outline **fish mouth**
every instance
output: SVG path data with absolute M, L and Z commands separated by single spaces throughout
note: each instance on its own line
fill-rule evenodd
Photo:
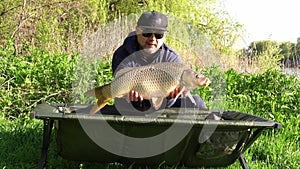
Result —
M 198 81 L 198 86 L 203 86 L 206 87 L 207 86 L 212 82 L 208 79 L 210 78 L 203 77 L 201 78 L 200 78 L 196 81 Z

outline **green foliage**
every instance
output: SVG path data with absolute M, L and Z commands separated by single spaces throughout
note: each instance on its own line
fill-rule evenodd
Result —
M 281 53 L 281 49 L 280 49 L 277 47 L 273 48 L 269 48 L 271 49 L 265 51 L 261 53 L 252 60 L 256 65 L 257 63 L 257 68 L 260 69 L 261 72 L 264 72 L 269 69 L 277 69 L 277 70 L 282 67 L 280 63 L 284 57 Z
M 273 120 L 282 124 L 284 129 L 278 131 L 272 130 L 263 134 L 246 153 L 246 156 L 252 168 L 262 168 L 262 166 L 266 168 L 297 168 L 298 164 L 294 161 L 300 159 L 300 153 L 297 147 L 299 147 L 300 119 L 300 104 L 299 100 L 300 94 L 300 82 L 299 77 L 292 75 L 283 73 L 278 70 L 271 69 L 262 74 L 240 74 L 232 69 L 225 72 L 226 86 L 226 100 L 225 109 L 240 111 Z M 204 95 L 205 101 L 209 104 L 214 103 L 210 101 L 212 97 L 207 97 L 213 95 L 215 86 L 212 80 L 212 85 L 200 92 L 201 96 Z M 210 70 L 207 72 L 218 72 L 215 67 Z M 208 77 L 214 77 L 209 75 L 213 73 L 208 73 Z M 221 72 L 220 77 L 224 76 Z
M 296 46 L 296 50 L 297 56 L 300 56 L 300 36 L 297 40 Z
M 92 0 L 85 1 L 81 0 L 72 1 L 72 0 L 55 1 L 51 2 L 43 0 L 35 1 L 15 1 L 9 0 L 0 2 L 0 27 L 1 37 L 0 45 L 4 46 L 8 45 L 6 40 L 11 39 L 15 47 L 15 54 L 26 54 L 30 46 L 46 50 L 54 51 L 58 53 L 79 53 L 82 49 L 82 39 L 88 37 L 96 31 L 115 19 L 135 13 L 139 15 L 141 12 L 149 10 L 157 10 L 167 14 L 171 18 L 176 18 L 184 20 L 186 24 L 185 28 L 190 26 L 195 27 L 212 42 L 212 47 L 217 50 L 217 53 L 228 52 L 238 36 L 237 30 L 241 29 L 241 25 L 237 23 L 232 23 L 228 15 L 222 8 L 216 6 L 220 5 L 214 0 L 209 1 L 201 0 L 194 1 L 184 0 L 166 1 L 148 0 L 144 1 L 122 0 L 102 0 L 98 1 Z
M 81 40 L 86 32 L 96 30 L 100 26 L 107 22 L 108 14 L 108 2 L 105 0 L 97 1 L 91 0 L 85 1 L 81 0 L 71 1 L 73 0 L 52 1 L 50 2 L 45 0 L 31 1 L 17 1 L 9 0 L 0 2 L 0 18 L 1 20 L 0 25 L 1 33 L 0 37 L 2 40 L 0 44 L 6 45 L 6 39 L 13 39 L 15 47 L 15 53 L 18 54 L 27 52 L 29 46 L 33 46 L 41 49 L 54 51 L 60 53 L 75 53 L 79 51 L 81 44 Z
M 260 74 L 247 75 L 245 74 L 239 74 L 232 70 L 226 71 L 227 87 L 227 99 L 229 103 L 234 103 L 236 107 L 251 107 L 252 111 L 256 114 L 264 117 L 274 119 L 278 119 L 276 116 L 287 118 L 291 115 L 295 115 L 300 113 L 299 109 L 300 105 L 298 99 L 300 95 L 300 83 L 299 79 L 295 76 L 282 73 L 277 70 L 269 70 L 264 73 Z M 284 119 L 280 118 L 280 122 L 284 122 Z
M 30 50 L 31 54 L 20 57 L 15 57 L 12 53 L 13 48 L 1 49 L 0 47 L 0 52 L 2 57 L 0 60 L 0 86 L 1 84 L 0 93 L 0 112 L 9 116 L 18 116 L 19 114 L 28 112 L 39 103 L 47 101 L 50 102 L 56 102 L 65 103 L 70 101 L 70 89 L 72 85 L 71 81 L 74 63 L 75 61 L 74 56 L 62 55 L 35 49 Z
M 40 130 L 42 127 L 42 121 L 34 121 L 26 119 L 26 120 L 17 119 L 17 118 L 12 121 L 10 121 L 0 118 L 0 150 L 1 148 L 0 155 L 1 160 L 0 163 L 0 168 L 25 168 L 23 169 L 30 168 L 37 168 L 37 163 L 39 156 L 39 148 L 42 143 L 42 139 L 36 139 L 42 136 L 42 130 Z
M 24 115 L 31 111 L 36 105 L 44 102 L 67 103 L 88 103 L 93 102 L 84 96 L 84 92 L 92 87 L 101 85 L 110 82 L 112 78 L 111 67 L 111 62 L 108 60 L 89 60 L 79 55 L 53 54 L 55 53 L 37 49 L 30 49 L 28 55 L 20 57 L 14 56 L 14 47 L 8 47 L 4 49 L 0 47 L 0 54 L 2 57 L 0 60 L 0 67 L 2 68 L 0 71 L 0 113 L 5 116 L 15 116 Z
M 78 58 L 78 60 L 74 66 L 73 70 L 72 89 L 70 87 L 70 90 L 72 90 L 73 99 L 73 103 L 79 103 L 77 104 L 87 103 L 91 103 L 95 102 L 95 98 L 87 98 L 84 94 L 86 91 L 91 89 L 95 87 L 103 85 L 112 81 L 112 74 L 111 61 L 109 60 L 90 60 L 80 55 Z
M 248 47 L 253 50 L 254 54 L 253 52 L 254 55 L 258 55 L 264 52 L 272 49 L 277 48 L 280 46 L 280 43 L 275 41 L 267 40 L 263 40 L 261 41 L 251 42 L 250 46 Z
M 248 49 L 248 53 L 243 53 L 240 60 L 244 60 L 245 63 L 248 63 L 251 70 L 250 72 L 264 72 L 269 69 L 278 69 L 282 67 L 283 67 L 282 62 L 284 59 L 288 54 L 289 50 L 286 47 L 283 51 L 284 46 L 288 44 L 286 43 L 281 43 L 273 41 L 268 40 L 264 41 L 252 42 Z
M 248 49 L 251 59 L 255 59 L 261 57 L 259 56 L 264 56 L 262 59 L 266 61 L 267 64 L 269 61 L 273 62 L 275 58 L 276 60 L 275 64 L 284 63 L 286 67 L 294 67 L 298 65 L 300 60 L 299 56 L 300 56 L 299 49 L 298 51 L 299 42 L 295 43 L 297 44 L 290 42 L 279 42 L 268 40 L 261 40 L 263 41 L 258 41 L 252 42 L 248 48 Z M 268 68 L 272 68 L 273 66 L 272 64 L 270 65 L 269 64 Z
M 193 92 L 193 94 L 199 95 L 206 103 L 208 109 L 216 109 L 221 110 L 225 109 L 226 97 L 226 88 L 227 84 L 226 81 L 226 77 L 223 71 L 217 66 L 212 66 L 201 71 L 204 75 L 210 79 L 211 83 L 209 86 L 205 87 L 201 87 L 197 89 L 197 92 Z
M 289 59 L 293 57 L 294 54 L 295 56 L 295 44 L 291 42 L 284 42 L 280 44 L 279 47 L 281 49 L 280 54 L 281 54 L 285 57 L 283 58 L 287 58 Z
M 300 139 L 299 135 L 300 131 L 300 104 L 299 100 L 300 94 L 300 82 L 299 77 L 283 73 L 278 70 L 269 70 L 264 73 L 248 75 L 244 74 L 239 74 L 232 70 L 230 70 L 225 73 L 227 82 L 227 109 L 242 111 L 282 123 L 283 127 L 280 131 L 272 130 L 265 133 L 253 145 L 246 154 L 252 163 L 264 161 L 263 165 L 259 167 L 252 167 L 255 168 L 262 168 L 262 166 L 269 168 L 296 168 L 300 165 L 294 161 L 300 159 L 299 143 Z

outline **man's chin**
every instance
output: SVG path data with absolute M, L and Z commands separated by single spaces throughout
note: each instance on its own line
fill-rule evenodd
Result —
M 148 54 L 153 54 L 157 52 L 158 50 L 159 49 L 147 48 L 142 50 L 144 51 L 142 52 L 144 52 Z

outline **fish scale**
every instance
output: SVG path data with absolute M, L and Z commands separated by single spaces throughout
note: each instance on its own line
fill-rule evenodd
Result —
M 159 108 L 164 98 L 168 96 L 170 92 L 179 87 L 182 89 L 180 94 L 183 92 L 188 92 L 193 89 L 199 86 L 205 86 L 209 84 L 209 79 L 191 69 L 185 65 L 180 63 L 170 62 L 163 62 L 145 66 L 125 68 L 117 72 L 114 80 L 110 83 L 93 89 L 86 92 L 86 95 L 95 96 L 98 100 L 96 105 L 92 108 L 90 113 L 93 114 L 95 113 L 107 104 L 108 101 L 114 98 L 118 98 L 125 97 L 132 90 L 137 92 L 142 95 L 144 99 L 152 100 L 155 109 Z
M 141 93 L 144 93 L 146 99 L 148 99 L 151 97 L 151 93 L 155 93 L 156 91 L 160 92 L 165 91 L 169 91 L 175 88 L 177 83 L 175 77 L 172 77 L 169 73 L 157 68 L 155 69 L 149 69 L 142 72 L 138 72 L 136 76 L 137 78 L 132 81 L 131 86 L 132 90 L 137 91 Z M 144 76 L 143 74 L 148 75 L 152 75 L 150 76 Z M 165 95 L 164 93 L 162 96 Z

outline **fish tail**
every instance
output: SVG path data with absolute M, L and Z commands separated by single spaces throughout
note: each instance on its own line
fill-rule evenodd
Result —
M 94 89 L 92 89 L 86 92 L 85 95 L 90 96 L 95 96 L 98 100 L 97 99 L 97 104 L 93 106 L 89 113 L 91 114 L 95 114 L 96 113 L 102 108 L 112 99 L 111 92 L 111 88 L 110 84 L 106 84 L 106 85 L 101 86 Z

